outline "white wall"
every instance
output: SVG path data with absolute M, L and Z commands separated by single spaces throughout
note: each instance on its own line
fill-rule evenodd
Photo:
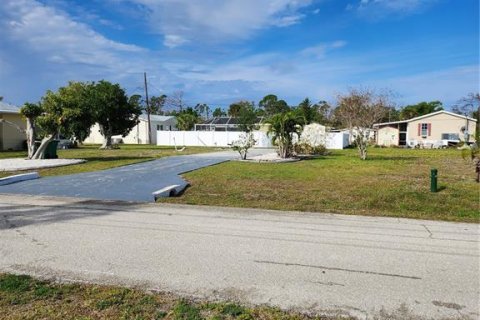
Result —
M 147 144 L 148 140 L 148 122 L 141 119 L 138 124 L 134 127 L 132 129 L 127 136 L 123 137 L 120 135 L 114 135 L 113 138 L 121 138 L 125 144 Z M 157 121 L 151 121 L 151 132 L 152 144 L 156 144 L 157 130 L 157 125 L 162 125 L 164 129 L 169 128 L 176 130 L 176 121 L 173 117 L 173 120 L 169 120 L 161 122 Z M 100 133 L 99 126 L 97 122 L 96 124 L 91 127 L 90 131 L 90 135 L 85 139 L 84 143 L 101 144 L 104 142 L 104 137 Z
M 242 132 L 214 131 L 157 131 L 157 145 L 178 146 L 209 146 L 228 147 L 233 141 L 238 140 Z M 327 133 L 326 140 L 326 145 L 327 149 L 342 149 L 349 145 L 349 134 L 341 132 L 339 133 Z M 255 147 L 260 147 L 269 148 L 273 147 L 270 137 L 264 132 L 258 131 L 254 131 L 254 137 L 257 142 Z
M 209 146 L 228 147 L 233 141 L 238 140 L 242 132 L 216 131 L 157 131 L 157 145 L 166 145 L 171 146 L 175 145 L 180 146 Z M 257 140 L 255 147 L 272 147 L 271 139 L 264 132 L 256 131 L 253 132 L 255 140 Z
M 328 132 L 326 136 L 326 148 L 329 149 L 343 149 L 349 145 L 349 133 L 345 132 Z

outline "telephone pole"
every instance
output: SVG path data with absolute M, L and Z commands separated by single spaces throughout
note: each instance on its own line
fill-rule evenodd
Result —
M 144 83 L 145 87 L 146 103 L 147 118 L 148 126 L 148 144 L 151 144 L 152 139 L 151 138 L 151 130 L 150 111 L 148 94 L 147 81 L 146 72 L 144 72 Z

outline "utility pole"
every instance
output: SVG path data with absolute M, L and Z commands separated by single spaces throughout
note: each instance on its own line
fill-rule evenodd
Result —
M 148 144 L 151 144 L 152 139 L 151 138 L 151 130 L 150 111 L 148 94 L 147 81 L 146 72 L 144 72 L 144 83 L 145 87 L 146 103 L 147 118 L 148 126 Z

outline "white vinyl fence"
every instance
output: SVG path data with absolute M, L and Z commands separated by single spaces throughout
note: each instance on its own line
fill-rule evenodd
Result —
M 216 131 L 157 131 L 157 145 L 168 146 L 189 146 L 228 147 L 233 141 L 238 140 L 242 132 Z M 341 133 L 327 133 L 326 140 L 326 149 L 343 149 L 349 145 L 349 137 L 348 133 L 339 132 Z M 253 131 L 254 138 L 257 142 L 255 147 L 264 148 L 269 148 L 273 147 L 270 136 L 269 138 L 265 132 L 257 131 Z
M 213 131 L 157 131 L 157 145 L 178 146 L 206 146 L 210 147 L 214 146 L 221 147 L 228 147 L 233 141 L 238 140 L 240 136 L 243 132 Z M 253 132 L 254 138 L 257 142 L 255 147 L 266 148 L 272 147 L 271 139 L 267 136 L 266 132 L 256 131 Z

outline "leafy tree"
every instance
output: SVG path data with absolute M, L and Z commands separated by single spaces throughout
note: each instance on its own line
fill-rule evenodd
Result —
M 177 128 L 180 130 L 188 131 L 193 129 L 196 123 L 198 123 L 200 118 L 198 114 L 195 110 L 190 107 L 189 107 L 180 112 L 176 113 L 177 123 Z
M 355 136 L 355 142 L 359 152 L 360 158 L 364 161 L 367 157 L 367 150 L 372 126 L 384 117 L 389 107 L 391 107 L 390 97 L 389 93 L 379 94 L 372 90 L 364 89 L 352 89 L 346 94 L 338 95 L 337 100 L 336 116 L 341 122 L 345 126 L 350 129 L 350 133 Z
M 38 104 L 29 103 L 25 103 L 20 110 L 20 112 L 26 119 L 27 124 L 26 129 L 27 143 L 28 155 L 28 159 L 31 159 L 35 153 L 36 126 L 36 119 L 41 115 L 43 111 L 42 107 Z
M 319 122 L 319 115 L 315 107 L 311 102 L 309 98 L 305 98 L 298 106 L 298 111 L 303 118 L 305 124 L 309 124 L 315 122 Z
M 238 117 L 239 114 L 242 107 L 242 101 L 234 103 L 232 103 L 229 107 L 228 112 L 228 116 L 234 117 Z
M 141 107 L 138 103 L 138 97 L 128 98 L 124 90 L 117 84 L 113 84 L 107 81 L 102 80 L 92 86 L 91 102 L 95 115 L 95 119 L 98 123 L 100 128 L 100 132 L 105 138 L 104 142 L 100 148 L 103 149 L 112 149 L 112 135 L 119 135 L 126 136 L 130 131 L 138 122 L 138 118 L 141 113 Z
M 303 124 L 303 119 L 297 112 L 293 111 L 286 111 L 288 112 L 279 113 L 272 116 L 268 121 L 270 125 L 268 133 L 270 135 L 272 135 L 272 142 L 278 146 L 278 152 L 281 158 L 287 158 L 291 156 L 293 152 L 293 139 L 294 135 L 299 135 Z
M 163 109 L 167 99 L 167 97 L 166 95 L 162 95 L 157 97 L 155 96 L 150 97 L 149 102 L 149 108 L 150 114 L 161 115 L 163 115 L 164 114 Z
M 283 100 L 278 100 L 278 96 L 271 94 L 270 94 L 266 96 L 259 102 L 259 107 L 265 111 L 265 115 L 268 116 L 268 117 L 278 113 L 282 113 L 286 112 L 291 109 L 290 108 L 287 103 Z
M 417 104 L 413 105 L 408 105 L 401 109 L 400 114 L 400 118 L 401 120 L 405 120 L 420 116 L 434 112 L 442 110 L 444 110 L 443 105 L 440 101 L 433 101 L 429 102 L 421 102 Z
M 219 117 L 228 115 L 226 113 L 226 112 L 219 107 L 215 108 L 215 109 L 212 114 L 213 117 Z
M 48 91 L 41 99 L 40 105 L 43 110 L 42 114 L 38 117 L 36 122 L 42 130 L 44 134 L 41 144 L 32 157 L 32 159 L 39 159 L 44 158 L 47 145 L 52 140 L 59 134 L 68 137 L 74 137 L 79 140 L 87 136 L 90 128 L 96 120 L 91 109 L 93 104 L 92 100 L 91 89 L 93 84 L 89 83 L 75 82 L 69 82 L 68 86 L 59 88 L 58 92 Z
M 245 133 L 249 133 L 255 129 L 257 121 L 257 117 L 253 103 L 252 103 L 245 101 L 241 101 L 240 103 L 239 101 L 240 108 L 238 112 L 238 121 L 240 130 L 244 131 Z

